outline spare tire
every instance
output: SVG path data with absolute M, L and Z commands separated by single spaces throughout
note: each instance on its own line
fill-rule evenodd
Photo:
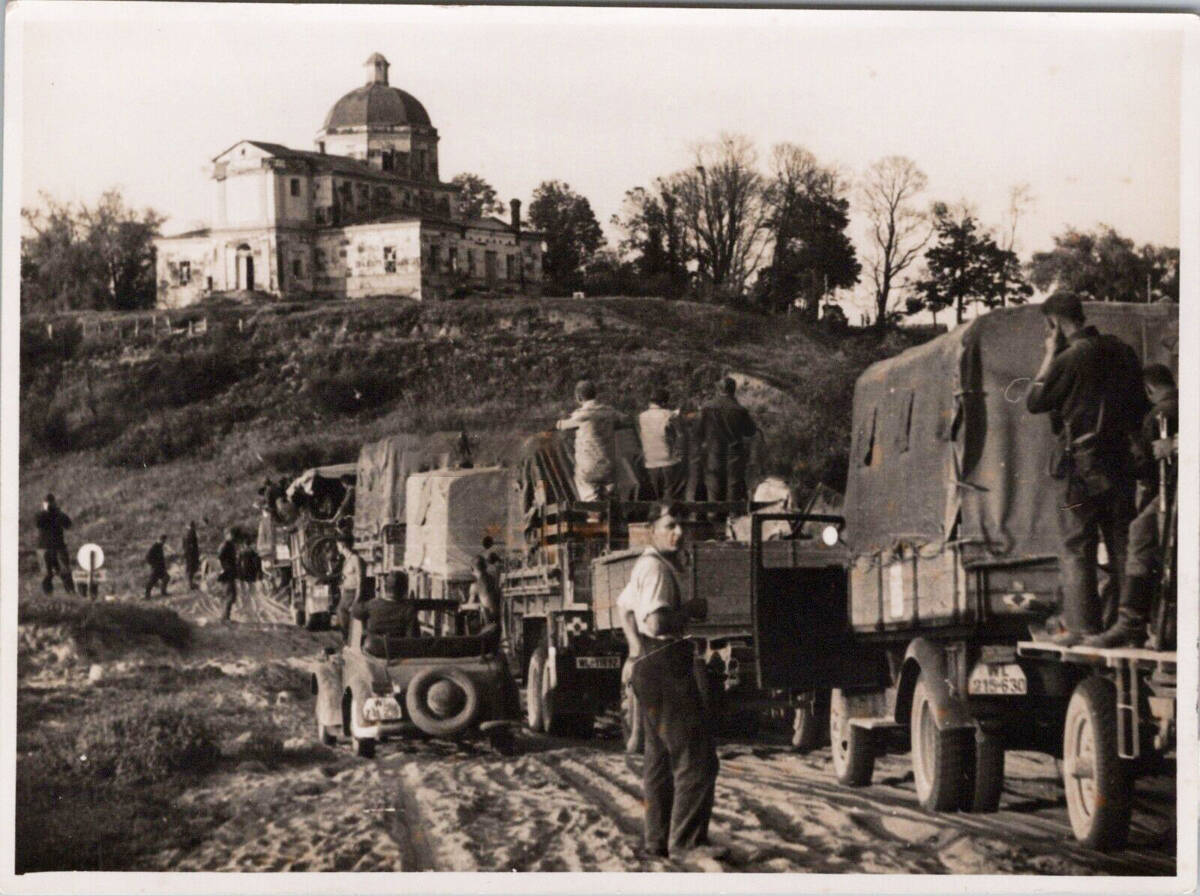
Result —
M 301 554 L 302 565 L 307 573 L 323 583 L 333 582 L 338 576 L 338 565 L 339 554 L 336 537 L 332 535 L 326 535 L 317 538 L 307 543 Z
M 469 728 L 478 718 L 482 705 L 478 686 L 462 670 L 451 667 L 434 667 L 418 672 L 406 688 L 405 703 L 409 717 L 420 730 L 434 736 L 453 736 Z

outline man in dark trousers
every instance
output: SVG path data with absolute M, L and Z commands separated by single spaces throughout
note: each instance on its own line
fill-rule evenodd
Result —
M 145 587 L 144 599 L 149 600 L 153 589 L 156 584 L 161 584 L 162 596 L 166 597 L 169 580 L 169 576 L 166 563 L 165 550 L 166 534 L 160 536 L 151 546 L 147 552 L 145 559 L 150 568 L 150 576 Z
M 201 558 L 196 525 L 192 520 L 188 525 L 182 540 L 182 550 L 189 590 L 194 590 L 196 586 L 195 579 L 200 570 Z
M 1163 364 L 1152 364 L 1143 369 L 1143 381 L 1153 408 L 1145 416 L 1140 432 L 1133 442 L 1134 470 L 1137 479 L 1136 506 L 1138 513 L 1129 527 L 1128 544 L 1116 622 L 1103 633 L 1085 639 L 1084 645 L 1103 647 L 1142 646 L 1146 638 L 1146 628 L 1155 591 L 1155 576 L 1160 567 L 1159 515 L 1161 499 L 1174 500 L 1174 483 L 1169 468 L 1164 491 L 1160 497 L 1160 464 L 1172 461 L 1178 424 L 1178 392 L 1172 372 Z
M 1059 461 L 1053 475 L 1065 481 L 1065 496 L 1059 511 L 1061 542 L 1059 555 L 1065 631 L 1051 637 L 1054 642 L 1068 647 L 1100 631 L 1106 624 L 1097 589 L 1097 554 L 1100 537 L 1104 538 L 1113 582 L 1122 582 L 1128 527 L 1133 515 L 1133 486 L 1129 441 L 1149 406 L 1141 386 L 1141 367 L 1134 350 L 1115 336 L 1101 334 L 1086 322 L 1079 296 L 1062 290 L 1050 296 L 1041 307 L 1047 323 L 1044 355 L 1027 394 L 1027 409 L 1034 414 L 1048 413 L 1058 441 Z
M 694 647 L 683 635 L 689 618 L 704 617 L 704 601 L 698 600 L 682 605 L 682 589 L 673 559 L 682 533 L 677 507 L 662 502 L 651 510 L 651 544 L 636 561 L 628 584 L 618 599 L 620 617 L 632 660 L 632 688 L 637 698 L 644 737 L 643 783 L 645 811 L 645 845 L 651 853 L 683 858 L 706 848 L 719 764 L 710 722 L 706 716 L 694 665 Z
M 231 612 L 237 597 L 238 565 L 238 549 L 234 528 L 226 529 L 225 537 L 218 550 L 218 561 L 220 565 L 220 573 L 217 580 L 223 584 L 225 591 L 225 600 L 223 616 L 223 621 L 231 621 Z
M 704 475 L 708 501 L 744 501 L 747 496 L 747 467 L 751 440 L 757 433 L 757 428 L 749 412 L 735 399 L 736 383 L 731 377 L 725 377 L 718 386 L 717 395 L 702 407 L 701 413 L 700 440 L 705 459 Z
M 43 571 L 42 588 L 46 594 L 52 593 L 54 575 L 58 575 L 68 593 L 75 593 L 75 587 L 70 575 L 71 564 L 65 543 L 65 530 L 71 528 L 72 520 L 57 506 L 54 494 L 47 494 L 35 520 L 38 531 L 37 542 L 37 551 Z

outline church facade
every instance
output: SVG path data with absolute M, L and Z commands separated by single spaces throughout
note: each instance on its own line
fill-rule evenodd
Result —
M 299 150 L 256 140 L 241 140 L 212 159 L 213 223 L 204 229 L 156 240 L 157 305 L 182 308 L 215 293 L 293 297 L 354 297 L 394 294 L 427 301 L 476 294 L 541 294 L 542 236 L 522 227 L 519 202 L 513 199 L 508 223 L 496 217 L 466 218 L 460 208 L 457 187 L 439 180 L 438 133 L 419 100 L 388 84 L 388 62 L 378 53 L 367 59 L 368 82 L 337 100 L 317 135 L 315 150 Z

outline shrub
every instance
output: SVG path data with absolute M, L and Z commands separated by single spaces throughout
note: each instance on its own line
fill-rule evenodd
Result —
M 206 719 L 196 711 L 184 709 L 160 696 L 127 703 L 116 711 L 97 713 L 86 720 L 74 738 L 73 749 L 67 759 L 73 771 L 90 777 L 131 782 L 160 782 L 176 774 L 200 774 L 214 769 L 220 758 L 219 748 Z
M 38 598 L 19 604 L 19 620 L 20 624 L 64 625 L 76 640 L 82 642 L 94 637 L 107 641 L 127 641 L 130 636 L 155 636 L 165 644 L 177 648 L 186 647 L 190 642 L 192 629 L 174 610 L 158 607 L 147 607 L 129 603 L 113 602 L 96 603 L 67 598 Z
M 43 324 L 38 323 L 22 328 L 20 336 L 20 360 L 22 369 L 27 370 L 57 362 L 64 362 L 73 359 L 82 340 L 82 332 L 79 326 L 72 323 L 60 322 L 54 324 L 54 333 L 51 337 Z
M 142 468 L 197 454 L 209 441 L 213 433 L 205 423 L 204 414 L 196 409 L 180 413 L 166 414 L 129 428 L 110 444 L 105 453 L 105 463 L 114 467 Z
M 263 460 L 270 466 L 281 473 L 298 473 L 309 468 L 339 463 L 348 463 L 357 460 L 360 444 L 357 440 L 345 439 L 329 439 L 321 441 L 306 439 L 299 439 L 263 453 Z

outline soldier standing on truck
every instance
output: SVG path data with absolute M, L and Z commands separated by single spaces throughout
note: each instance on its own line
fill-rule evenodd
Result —
M 1175 483 L 1168 474 L 1165 488 L 1160 492 L 1160 464 L 1172 459 L 1178 424 L 1178 394 L 1174 378 L 1169 368 L 1161 364 L 1151 364 L 1143 369 L 1143 379 L 1153 408 L 1144 418 L 1140 432 L 1133 442 L 1134 468 L 1137 479 L 1136 507 L 1139 513 L 1129 526 L 1128 546 L 1116 623 L 1101 634 L 1085 639 L 1084 645 L 1101 647 L 1142 646 L 1146 638 L 1146 629 L 1154 593 L 1154 576 L 1159 566 L 1159 514 L 1166 509 L 1159 504 L 1172 502 Z
M 669 395 L 665 388 L 659 387 L 654 390 L 649 407 L 638 416 L 638 426 L 643 452 L 643 460 L 654 497 L 660 500 L 677 500 L 682 497 L 684 479 L 682 447 L 679 432 L 680 425 L 678 412 L 668 408 Z
M 607 499 L 616 480 L 614 430 L 622 428 L 630 428 L 631 424 L 622 413 L 597 400 L 597 391 L 593 382 L 585 379 L 578 382 L 575 388 L 575 397 L 580 405 L 571 415 L 555 424 L 558 430 L 575 430 L 575 483 L 579 501 L 595 501 Z
M 672 561 L 682 532 L 677 509 L 663 502 L 651 510 L 651 545 L 637 560 L 628 583 L 617 602 L 633 665 L 632 685 L 638 701 L 644 735 L 644 763 L 645 845 L 652 854 L 677 857 L 706 845 L 719 765 L 709 719 L 705 717 L 702 699 L 694 668 L 694 647 L 683 635 L 689 617 L 705 615 L 702 599 L 681 605 L 682 589 Z
M 1081 300 L 1073 293 L 1061 291 L 1050 296 L 1040 307 L 1047 320 L 1044 355 L 1027 395 L 1027 409 L 1034 414 L 1049 413 L 1060 450 L 1051 475 L 1066 482 L 1064 506 L 1060 509 L 1060 573 L 1065 631 L 1051 637 L 1054 643 L 1070 646 L 1102 630 L 1104 614 L 1097 591 L 1097 550 L 1101 535 L 1107 550 L 1112 581 L 1122 582 L 1128 527 L 1132 516 L 1132 482 L 1128 440 L 1142 418 L 1146 405 L 1144 391 L 1136 386 L 1141 381 L 1140 366 L 1133 349 L 1114 336 L 1101 334 L 1085 321 Z
M 736 400 L 736 383 L 732 377 L 725 377 L 718 386 L 717 395 L 703 406 L 701 413 L 700 439 L 705 460 L 704 473 L 708 501 L 745 501 L 748 493 L 746 480 L 750 443 L 758 431 L 749 411 Z

